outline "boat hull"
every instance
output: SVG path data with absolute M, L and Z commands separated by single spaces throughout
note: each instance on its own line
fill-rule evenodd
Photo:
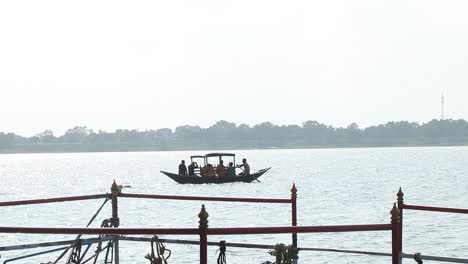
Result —
M 170 178 L 178 183 L 183 184 L 198 184 L 213 183 L 218 184 L 225 183 L 240 182 L 244 182 L 249 183 L 256 180 L 271 168 L 267 168 L 254 173 L 247 175 L 233 176 L 213 177 L 205 177 L 195 176 L 181 175 L 168 172 L 162 171 L 161 172 Z

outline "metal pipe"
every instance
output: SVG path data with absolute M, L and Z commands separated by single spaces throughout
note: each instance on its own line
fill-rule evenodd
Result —
M 163 235 L 198 235 L 198 228 L 63 228 L 35 227 L 0 227 L 0 233 L 16 233 L 39 234 L 73 234 L 96 235 L 156 235 L 154 234 Z
M 430 260 L 442 262 L 459 263 L 468 263 L 468 259 L 457 258 L 449 257 L 432 256 L 426 255 L 419 255 L 419 257 L 423 260 Z M 401 253 L 402 258 L 409 258 L 413 259 L 415 255 L 402 253 L 402 255 Z
M 64 240 L 66 241 L 45 242 L 41 243 L 27 244 L 20 245 L 4 246 L 0 247 L 0 251 L 8 251 L 19 250 L 36 248 L 45 247 L 51 247 L 55 246 L 68 245 L 72 244 L 76 242 L 76 240 Z M 83 245 L 97 243 L 99 242 L 111 240 L 111 238 L 109 237 L 104 237 L 100 238 L 97 238 L 83 239 L 82 242 Z
M 297 249 L 300 251 L 307 251 L 330 252 L 346 253 L 353 254 L 357 254 L 377 256 L 383 256 L 390 257 L 393 255 L 390 253 L 377 252 L 369 251 L 355 250 L 339 249 L 327 248 L 305 247 L 301 247 Z M 225 242 L 226 247 L 239 248 L 262 249 L 274 249 L 274 245 L 261 244 L 241 243 L 233 243 Z M 188 240 L 172 239 L 158 238 L 159 241 L 164 243 L 196 245 L 200 245 L 200 241 L 196 240 Z M 141 237 L 130 237 L 120 237 L 119 240 L 127 241 L 140 242 L 151 242 L 153 238 Z M 212 242 L 208 241 L 206 245 L 219 247 L 219 242 Z
M 397 194 L 397 203 L 400 214 L 399 217 L 400 217 L 399 226 L 399 248 L 400 246 L 399 251 L 402 252 L 403 248 L 403 217 L 404 199 L 404 194 L 402 191 L 401 186 Z
M 114 180 L 114 181 L 111 187 L 112 203 L 112 217 L 110 220 L 112 227 L 117 228 L 119 227 L 120 221 L 118 215 L 118 196 L 121 190 Z M 115 264 L 119 264 L 119 243 L 118 239 L 114 239 L 113 246 L 114 244 L 114 258 Z
M 391 216 L 392 236 L 392 264 L 400 264 L 400 259 L 399 232 L 399 215 L 400 213 L 394 202 L 394 206 L 390 212 Z
M 293 184 L 291 191 L 291 199 L 292 219 L 292 226 L 295 227 L 297 226 L 297 190 L 295 186 L 295 184 Z M 297 233 L 293 233 L 292 236 L 292 244 L 295 250 L 294 252 L 293 259 L 293 264 L 297 264 L 298 254 L 297 249 L 298 245 L 297 240 Z
M 417 210 L 423 211 L 442 212 L 451 213 L 468 214 L 468 209 L 450 208 L 439 207 L 425 206 L 421 206 L 404 204 L 403 207 L 404 209 Z
M 24 200 L 16 201 L 0 202 L 0 207 L 11 206 L 26 205 L 35 204 L 52 203 L 59 202 L 78 201 L 83 200 L 98 199 L 105 198 L 109 195 L 107 194 L 98 194 L 94 195 L 75 196 L 69 197 L 62 197 L 43 199 Z
M 262 203 L 291 203 L 291 199 L 282 199 L 260 198 L 245 198 L 223 197 L 214 197 L 192 196 L 184 196 L 164 195 L 142 194 L 135 194 L 121 193 L 117 196 L 128 198 L 136 198 L 155 199 L 178 200 L 206 201 L 211 201 L 234 202 L 239 202 Z
M 346 232 L 369 231 L 388 231 L 392 230 L 392 224 L 376 224 L 372 225 L 351 225 L 329 226 L 308 226 L 286 227 L 249 227 L 227 228 L 208 228 L 208 235 L 221 235 L 264 234 L 271 234 L 294 233 L 314 233 L 337 232 Z
M 5 260 L 3 263 L 4 264 L 18 260 L 27 258 L 36 256 L 50 253 L 63 250 L 67 248 L 68 247 L 59 247 L 61 248 L 52 249 L 45 251 L 40 252 L 26 255 L 10 259 Z
M 199 219 L 199 226 L 200 246 L 200 264 L 207 264 L 207 250 L 208 242 L 207 244 L 208 217 L 209 215 L 205 209 L 206 208 L 203 204 L 201 210 L 198 215 Z
M 0 227 L 0 233 L 17 233 L 40 234 L 75 234 L 98 235 L 185 235 L 198 235 L 199 228 L 58 228 L 54 227 L 50 228 L 46 227 Z M 333 232 L 347 232 L 370 231 L 388 231 L 392 230 L 392 224 L 374 224 L 372 225 L 352 225 L 330 226 L 308 226 L 286 227 L 250 227 L 228 228 L 212 228 L 208 229 L 208 235 L 223 235 L 254 234 L 270 234 L 293 233 L 310 233 Z

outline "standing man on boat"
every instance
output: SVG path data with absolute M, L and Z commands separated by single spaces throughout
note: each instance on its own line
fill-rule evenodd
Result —
M 187 173 L 187 168 L 185 164 L 185 162 L 186 161 L 182 160 L 180 165 L 179 166 L 179 170 L 178 174 L 181 175 L 186 175 Z
M 250 168 L 249 164 L 248 164 L 246 159 L 244 158 L 241 165 L 237 165 L 238 168 L 243 168 L 243 172 L 238 175 L 250 175 Z

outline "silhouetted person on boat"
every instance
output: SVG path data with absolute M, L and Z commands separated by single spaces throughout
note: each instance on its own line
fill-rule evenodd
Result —
M 226 174 L 226 168 L 223 163 L 223 160 L 220 160 L 220 162 L 216 169 L 216 172 L 218 176 L 225 176 Z
M 188 172 L 190 176 L 195 176 L 195 168 L 198 168 L 198 166 L 196 162 L 192 162 L 188 167 Z
M 179 173 L 177 174 L 182 175 L 186 175 L 187 173 L 187 168 L 185 164 L 185 162 L 186 161 L 182 160 L 180 165 L 179 166 Z
M 229 166 L 227 168 L 227 174 L 225 175 L 233 177 L 236 176 L 235 167 L 233 166 L 233 162 L 229 162 Z
M 249 164 L 248 164 L 246 159 L 245 158 L 242 160 L 242 164 L 237 166 L 239 168 L 243 168 L 243 172 L 238 175 L 250 175 L 250 168 Z

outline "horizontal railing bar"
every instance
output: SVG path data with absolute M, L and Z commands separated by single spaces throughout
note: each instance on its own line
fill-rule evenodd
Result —
M 50 247 L 64 245 L 68 245 L 76 243 L 77 240 L 62 240 L 64 241 L 46 242 L 38 243 L 8 246 L 4 246 L 0 247 L 0 251 L 7 251 L 18 250 L 35 248 L 46 247 Z M 106 237 L 99 238 L 81 239 L 81 242 L 83 245 L 96 243 L 111 240 L 115 238 L 113 237 L 106 236 Z
M 329 252 L 347 253 L 354 254 L 360 254 L 378 256 L 392 256 L 392 254 L 390 253 L 373 252 L 369 251 L 347 250 L 343 249 L 342 249 L 320 248 L 301 247 L 297 249 L 300 251 L 310 251 Z
M 366 251 L 350 250 L 342 249 L 320 248 L 305 247 L 301 247 L 297 249 L 300 251 L 310 251 L 333 252 L 345 253 L 356 254 L 360 254 L 378 256 L 392 256 L 392 253 L 386 253 Z M 225 242 L 226 247 L 240 248 L 263 249 L 274 249 L 274 245 L 259 244 L 239 243 Z M 188 240 L 172 239 L 158 238 L 159 241 L 165 243 L 196 245 L 200 245 L 200 242 L 196 240 Z M 119 237 L 119 240 L 129 241 L 146 242 L 151 242 L 153 238 L 135 237 Z M 219 242 L 208 242 L 208 246 L 219 246 Z
M 403 204 L 403 209 L 416 210 L 424 211 L 443 212 L 451 213 L 468 214 L 468 209 L 451 208 L 437 207 L 427 206 L 423 206 L 411 205 Z
M 224 197 L 214 197 L 192 196 L 184 196 L 164 195 L 142 194 L 137 194 L 121 193 L 118 197 L 133 198 L 155 199 L 176 200 L 181 200 L 204 201 L 212 201 L 233 202 L 237 202 L 260 203 L 291 203 L 291 199 L 283 199 L 261 198 L 246 198 Z
M 468 259 L 457 258 L 447 257 L 434 256 L 424 255 L 419 255 L 419 257 L 423 260 L 430 260 L 442 262 L 461 263 L 468 263 Z M 415 255 L 403 253 L 401 255 L 402 258 L 409 258 L 413 259 Z
M 392 230 L 392 224 L 375 224 L 373 225 L 360 225 L 326 226 L 302 226 L 280 227 L 250 227 L 228 228 L 208 228 L 208 235 L 231 235 L 254 234 L 269 234 L 292 233 L 313 233 L 336 232 L 346 232 L 369 231 L 385 231 Z
M 34 204 L 53 203 L 57 202 L 78 201 L 83 200 L 98 199 L 105 198 L 109 195 L 107 194 L 99 194 L 95 195 L 85 195 L 81 196 L 63 197 L 40 199 L 26 200 L 14 201 L 0 202 L 0 207 L 11 206 L 25 205 Z
M 199 235 L 199 228 L 60 228 L 52 227 L 54 228 L 36 227 L 0 227 L 0 233 L 16 233 L 39 234 L 72 234 L 95 235 L 156 235 L 154 234 L 163 235 Z
M 95 235 L 199 235 L 199 228 L 59 228 L 55 227 L 51 228 L 39 227 L 0 227 L 0 233 L 18 233 L 41 234 L 72 234 Z M 305 226 L 283 227 L 250 227 L 228 228 L 208 228 L 208 235 L 231 235 L 254 234 L 269 234 L 292 233 L 309 233 L 332 232 L 346 232 L 369 231 L 384 231 L 393 229 L 391 224 L 373 224 L 375 225 L 319 226 Z
M 273 245 L 252 244 L 242 243 L 230 243 L 226 242 L 225 245 L 228 247 L 248 248 L 267 249 L 274 249 Z M 201 243 L 197 240 L 190 240 L 172 239 L 158 238 L 159 241 L 164 243 L 175 244 L 199 245 Z M 144 242 L 151 242 L 153 238 L 135 237 L 119 237 L 119 240 L 129 241 Z M 208 242 L 209 247 L 210 246 L 219 246 L 219 242 Z

